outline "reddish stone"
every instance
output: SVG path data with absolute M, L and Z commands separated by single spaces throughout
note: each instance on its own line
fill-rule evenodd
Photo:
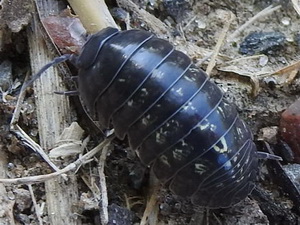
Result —
M 282 113 L 280 124 L 280 133 L 282 138 L 291 148 L 294 154 L 295 159 L 294 160 L 295 162 L 300 163 L 300 98 L 297 100 L 288 108 Z
M 79 19 L 73 16 L 67 15 L 64 11 L 61 15 L 55 16 L 50 16 L 41 20 L 48 34 L 51 39 L 58 47 L 61 52 L 65 54 L 79 53 L 82 47 L 86 41 L 84 38 L 85 30 L 82 25 Z

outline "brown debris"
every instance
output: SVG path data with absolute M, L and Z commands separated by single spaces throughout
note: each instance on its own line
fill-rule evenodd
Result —
M 28 25 L 32 18 L 32 13 L 34 8 L 33 1 L 29 0 L 4 0 L 0 2 L 0 18 L 1 22 L 0 27 L 2 27 L 6 24 L 11 30 L 13 32 L 18 32 L 22 29 L 27 25 Z

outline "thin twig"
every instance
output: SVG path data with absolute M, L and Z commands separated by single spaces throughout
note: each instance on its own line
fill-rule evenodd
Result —
M 300 61 L 298 61 L 296 62 L 291 64 L 278 70 L 273 73 L 273 74 L 277 74 L 278 75 L 288 73 L 294 70 L 299 70 L 300 68 Z
M 135 19 L 139 20 L 148 27 L 150 31 L 156 34 L 157 36 L 162 37 L 167 37 L 171 38 L 172 36 L 169 31 L 169 29 L 167 25 L 157 18 L 142 8 L 137 5 L 134 1 L 130 0 L 117 0 L 117 4 L 122 8 L 132 12 L 133 16 L 131 17 L 137 18 Z
M 233 20 L 234 17 L 232 13 L 229 13 L 226 19 L 226 22 L 224 26 L 218 39 L 217 43 L 215 47 L 210 61 L 206 69 L 206 72 L 209 76 L 216 63 L 216 58 L 225 39 L 226 35 L 228 32 L 230 25 Z
M 143 205 L 145 204 L 144 199 L 142 196 L 135 196 L 129 197 L 125 194 L 127 193 L 124 193 L 124 197 L 126 205 L 126 207 L 129 211 L 130 210 L 136 205 Z M 132 202 L 134 203 L 131 203 Z
M 25 78 L 24 83 L 21 89 L 23 91 L 21 91 L 19 96 L 18 97 L 18 98 L 15 109 L 13 113 L 13 114 L 10 124 L 11 129 L 13 129 L 13 125 L 17 123 L 19 119 L 21 108 L 25 95 L 24 88 L 25 90 L 24 85 L 27 81 L 29 77 L 29 73 L 27 73 Z
M 244 30 L 250 25 L 260 18 L 264 17 L 268 15 L 281 8 L 281 5 L 274 7 L 271 5 L 261 11 L 251 18 L 245 23 L 236 30 L 236 31 L 227 39 L 231 41 L 233 40 Z
M 298 70 L 294 70 L 290 72 L 289 75 L 285 81 L 285 83 L 290 83 L 294 80 L 298 73 Z
M 107 146 L 105 146 L 102 151 L 100 157 L 98 167 L 98 171 L 100 179 L 100 190 L 101 194 L 100 211 L 101 223 L 104 225 L 106 225 L 107 224 L 109 220 L 108 215 L 108 200 L 106 182 L 104 170 L 106 159 L 109 147 Z
M 40 225 L 43 225 L 43 222 L 41 216 L 41 212 L 40 208 L 37 204 L 36 199 L 34 195 L 33 189 L 31 184 L 28 184 L 29 191 L 31 195 L 32 200 L 34 208 L 35 208 L 36 215 Z
M 45 161 L 46 162 L 51 166 L 53 170 L 57 172 L 61 170 L 53 163 L 40 145 L 36 143 L 33 139 L 29 137 L 25 131 L 17 124 L 12 124 L 11 131 L 15 133 L 23 142 L 23 143 L 29 147 L 34 151 L 40 155 Z
M 88 176 L 88 175 L 84 173 L 84 174 L 80 176 L 84 183 L 85 183 L 92 193 L 94 198 L 97 201 L 98 205 L 101 199 L 101 195 L 99 187 L 95 180 L 96 180 L 94 176 Z
M 10 225 L 16 225 L 14 212 L 15 200 L 10 200 L 8 203 L 8 207 L 6 212 L 10 220 Z
M 183 28 L 184 32 L 190 24 L 196 20 L 197 16 L 195 16 L 190 20 L 189 21 Z
M 300 14 L 300 10 L 299 1 L 297 0 L 291 0 L 294 8 L 298 14 L 299 16 Z
M 0 183 L 13 184 L 29 184 L 43 182 L 54 178 L 62 174 L 64 174 L 71 171 L 76 171 L 81 165 L 85 164 L 96 154 L 106 146 L 109 145 L 109 144 L 114 137 L 113 135 L 112 135 L 97 146 L 93 149 L 75 161 L 75 162 L 71 163 L 62 169 L 56 172 L 48 174 L 20 178 L 6 179 L 0 179 Z
M 158 216 L 158 210 L 157 197 L 160 190 L 160 186 L 158 183 L 157 179 L 154 177 L 152 177 L 152 183 L 151 187 L 152 191 L 149 201 L 147 203 L 146 208 L 144 212 L 143 216 L 141 220 L 140 225 L 147 225 L 151 220 L 151 224 L 157 224 Z M 151 175 L 153 176 L 153 174 Z
M 76 167 L 77 166 L 73 163 L 70 164 L 64 168 L 56 172 L 51 173 L 49 174 L 33 176 L 19 178 L 5 179 L 0 179 L 0 183 L 11 184 L 30 184 L 44 182 L 48 180 L 52 179 L 62 174 L 66 173 L 75 169 Z

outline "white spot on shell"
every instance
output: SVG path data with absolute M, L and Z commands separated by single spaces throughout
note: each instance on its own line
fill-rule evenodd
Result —
M 199 129 L 203 131 L 203 130 L 207 129 L 210 125 L 210 124 L 207 120 L 206 118 L 206 120 L 202 122 L 202 123 L 197 125 L 198 128 L 199 126 Z
M 194 172 L 200 175 L 201 175 L 206 172 L 206 166 L 202 164 L 198 163 L 200 164 L 195 163 L 194 165 L 195 167 L 195 171 Z
M 176 160 L 180 161 L 184 158 L 182 156 L 183 150 L 182 149 L 174 149 L 173 152 L 173 156 Z
M 213 132 L 216 130 L 217 126 L 215 124 L 211 124 L 210 126 L 210 130 Z
M 188 144 L 183 140 L 181 140 L 181 145 L 183 146 L 187 146 Z
M 193 83 L 194 82 L 193 79 L 189 78 L 191 77 L 185 76 L 183 77 L 188 81 Z
M 165 143 L 165 139 L 166 140 L 164 136 L 159 132 L 156 132 L 156 143 L 161 144 Z
M 236 162 L 238 158 L 236 155 L 233 159 L 233 162 Z M 236 165 L 239 167 L 239 164 Z
M 142 119 L 142 124 L 146 126 L 149 124 L 149 120 L 151 119 L 151 115 L 149 113 L 147 116 Z
M 218 109 L 217 109 L 219 113 L 220 113 L 222 117 L 223 117 L 227 116 L 224 114 L 224 111 L 222 107 L 218 107 Z
M 171 167 L 168 161 L 168 159 L 165 155 L 161 155 L 159 158 L 162 163 L 169 167 Z
M 156 69 L 154 70 L 153 70 L 152 74 L 152 78 L 161 79 L 164 75 L 164 74 L 161 70 L 157 69 Z
M 179 96 L 183 96 L 182 86 L 181 88 L 180 86 L 180 88 L 176 90 L 176 92 Z
M 225 137 L 224 139 L 224 135 L 220 140 L 221 143 L 223 147 L 221 148 L 216 145 L 212 148 L 217 152 L 221 153 L 225 153 L 229 151 L 227 143 Z
M 240 181 L 244 180 L 244 176 L 243 176 L 241 177 L 239 178 L 241 179 L 236 180 L 237 183 L 242 182 Z
M 141 91 L 144 95 L 145 96 L 147 96 L 149 94 L 146 88 L 142 88 Z

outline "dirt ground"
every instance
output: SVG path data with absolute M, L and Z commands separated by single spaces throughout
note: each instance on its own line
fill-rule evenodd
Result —
M 40 124 L 41 104 L 52 104 L 52 102 L 43 102 L 44 97 L 38 95 L 38 83 L 26 88 L 25 93 L 20 92 L 26 76 L 38 71 L 42 67 L 34 64 L 33 57 L 39 58 L 39 53 L 34 53 L 34 46 L 45 42 L 51 59 L 58 55 L 46 33 L 34 41 L 36 23 L 34 19 L 38 14 L 41 19 L 42 14 L 39 8 L 44 1 L 35 4 L 30 1 L 2 0 L 0 4 L 0 88 L 0 224 L 100 224 L 108 218 L 108 224 L 190 224 L 300 224 L 300 214 L 299 174 L 300 168 L 291 157 L 279 162 L 275 160 L 261 160 L 257 186 L 248 198 L 236 205 L 225 209 L 202 209 L 170 193 L 166 187 L 159 186 L 159 191 L 152 183 L 154 179 L 147 168 L 143 177 L 139 176 L 139 160 L 135 153 L 129 149 L 127 141 L 115 139 L 101 151 L 91 156 L 85 155 L 104 140 L 104 136 L 95 127 L 83 111 L 77 98 L 63 96 L 59 97 L 66 107 L 65 122 L 59 122 L 59 131 L 45 130 L 46 124 Z M 300 22 L 296 3 L 292 1 L 226 0 L 215 1 L 203 0 L 146 0 L 124 1 L 107 1 L 108 7 L 117 24 L 123 29 L 139 28 L 148 30 L 169 41 L 178 49 L 190 56 L 195 64 L 205 70 L 211 68 L 210 73 L 211 78 L 225 93 L 226 99 L 235 104 L 241 116 L 253 131 L 254 138 L 260 151 L 274 151 L 278 155 L 285 157 L 289 148 L 280 141 L 279 128 L 281 113 L 300 96 L 299 62 L 300 36 L 299 30 Z M 59 143 L 64 144 L 64 148 L 51 151 L 60 144 L 49 144 L 48 141 L 59 137 L 63 126 L 71 124 L 75 120 L 84 129 L 74 128 L 74 136 L 63 136 Z M 77 70 L 68 64 L 69 68 L 63 66 L 58 69 L 60 74 L 76 74 Z M 68 2 L 52 0 L 47 3 L 58 5 L 61 10 L 66 9 Z M 68 89 L 73 91 L 74 85 L 66 76 L 62 83 L 68 83 Z M 245 43 L 245 38 L 257 31 L 256 39 Z M 152 186 L 157 197 L 152 203 L 149 194 Z M 55 174 L 64 168 L 69 178 Z M 63 91 L 61 81 L 58 81 L 58 88 L 47 92 Z M 57 116 L 49 108 L 44 117 Z M 241 46 L 245 47 L 246 54 L 241 54 Z M 51 126 L 55 119 L 48 122 Z M 268 32 L 266 36 L 259 32 Z M 220 44 L 220 49 L 215 48 Z

